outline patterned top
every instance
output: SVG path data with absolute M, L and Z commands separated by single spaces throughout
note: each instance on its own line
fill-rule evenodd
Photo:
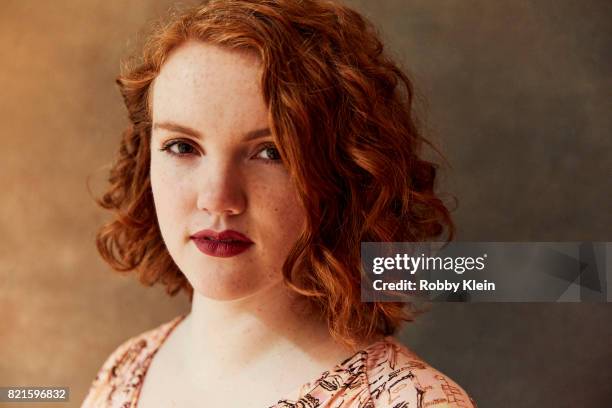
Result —
M 476 404 L 463 389 L 449 378 L 430 366 L 392 337 L 388 337 L 372 344 L 301 387 L 298 400 L 281 399 L 269 408 L 426 408 L 434 407 L 476 408 Z M 108 358 L 99 371 L 89 390 L 81 408 L 105 407 L 110 408 L 136 408 L 144 376 L 154 355 L 171 332 L 186 316 L 182 315 L 158 327 L 131 338 L 118 347 Z

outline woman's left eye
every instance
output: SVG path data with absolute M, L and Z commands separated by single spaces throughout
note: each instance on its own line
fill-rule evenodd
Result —
M 258 158 L 263 160 L 267 163 L 280 163 L 282 160 L 279 152 L 275 145 L 271 144 L 268 144 L 263 146 L 260 150 L 257 155 Z

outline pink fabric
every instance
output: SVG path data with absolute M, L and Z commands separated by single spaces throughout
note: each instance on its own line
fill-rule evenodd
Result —
M 277 403 L 268 408 L 376 408 L 442 407 L 475 408 L 476 404 L 459 385 L 426 363 L 391 336 L 358 351 L 353 356 L 300 387 L 299 400 L 279 399 Z M 185 316 L 181 315 L 158 327 L 127 340 L 114 351 L 102 366 L 93 382 L 81 408 L 105 407 L 112 408 L 136 408 L 144 376 L 154 355 L 166 338 Z

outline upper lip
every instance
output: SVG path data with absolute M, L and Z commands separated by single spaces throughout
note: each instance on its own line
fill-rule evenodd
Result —
M 213 230 L 205 229 L 194 234 L 189 238 L 196 239 L 200 239 L 223 240 L 231 240 L 252 243 L 252 241 L 247 237 L 239 232 L 232 230 L 226 230 L 218 232 Z

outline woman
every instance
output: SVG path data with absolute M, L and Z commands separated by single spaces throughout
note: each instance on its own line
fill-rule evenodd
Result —
M 436 167 L 418 156 L 423 140 L 411 111 L 412 87 L 407 77 L 382 53 L 383 47 L 371 25 L 356 12 L 333 2 L 315 0 L 229 1 L 211 1 L 174 16 L 151 36 L 138 65 L 126 69 L 118 80 L 132 123 L 123 136 L 118 158 L 111 172 L 109 191 L 99 200 L 102 206 L 115 212 L 117 218 L 98 233 L 98 249 L 116 270 L 137 270 L 143 284 L 164 283 L 170 296 L 186 290 L 192 302 L 191 312 L 124 342 L 104 363 L 82 407 L 351 407 L 474 406 L 463 389 L 392 338 L 402 321 L 413 320 L 404 303 L 360 302 L 360 241 L 417 241 L 438 238 L 446 229 L 451 240 L 454 228 L 447 209 L 433 192 Z

